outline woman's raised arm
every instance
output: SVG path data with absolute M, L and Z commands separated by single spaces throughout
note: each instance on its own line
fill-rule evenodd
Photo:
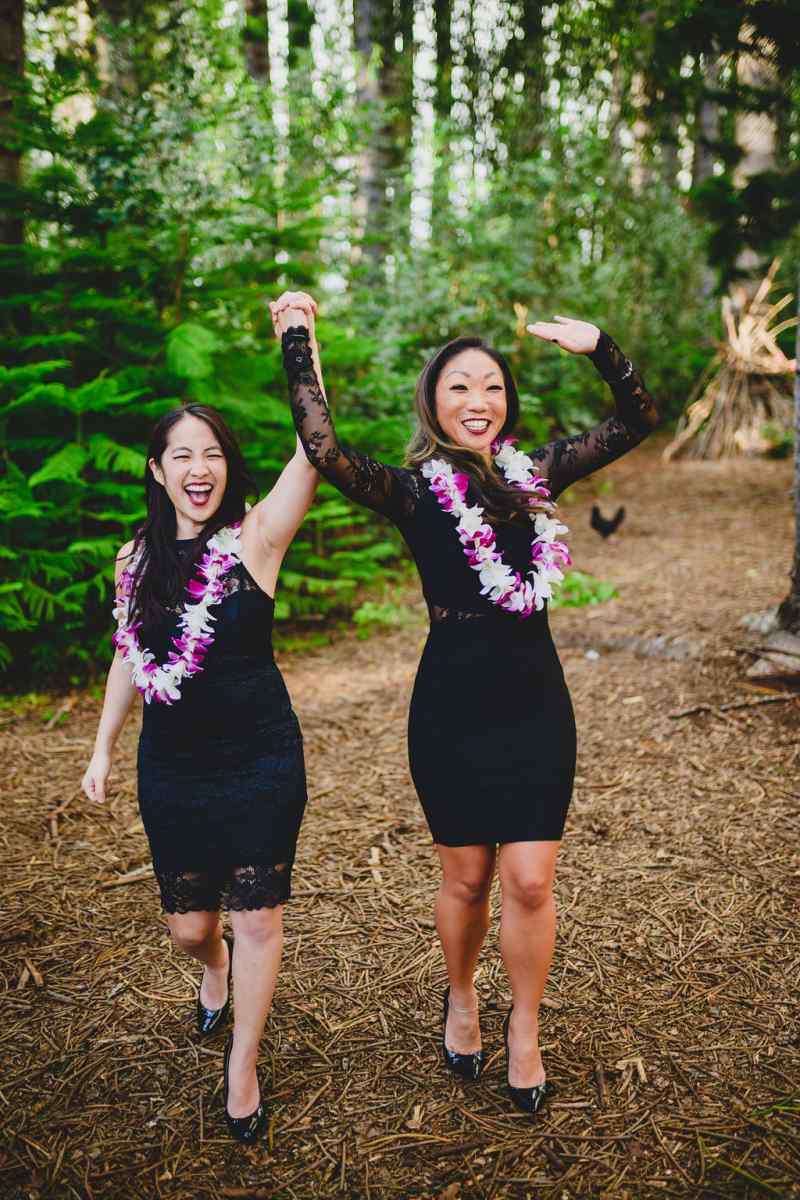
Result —
M 300 294 L 288 293 L 276 302 L 272 312 L 277 331 L 282 335 L 283 360 L 288 380 L 291 406 L 297 432 L 309 461 L 323 476 L 347 497 L 395 520 L 402 520 L 412 514 L 416 498 L 411 472 L 384 464 L 339 442 L 323 388 L 318 352 L 313 332 L 313 313 L 296 305 L 292 298 Z
M 610 336 L 589 323 L 557 317 L 558 324 L 541 322 L 528 326 L 529 331 L 541 338 L 555 342 L 570 352 L 586 354 L 613 391 L 616 413 L 587 432 L 553 441 L 530 455 L 546 478 L 553 498 L 577 480 L 612 462 L 640 443 L 660 423 L 660 414 L 641 376 Z
M 252 524 L 256 527 L 263 550 L 277 553 L 282 559 L 312 504 L 320 477 L 310 464 L 298 439 L 294 455 L 288 462 L 268 494 L 247 513 L 243 526 L 245 533 Z

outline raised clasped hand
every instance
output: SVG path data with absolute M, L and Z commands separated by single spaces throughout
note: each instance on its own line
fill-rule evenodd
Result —
M 281 294 L 277 300 L 269 302 L 269 308 L 275 333 L 278 338 L 292 326 L 299 326 L 308 327 L 313 335 L 315 318 L 317 311 L 317 302 L 306 292 L 286 291 Z
M 575 354 L 589 354 L 597 348 L 600 331 L 597 326 L 588 322 L 556 315 L 553 322 L 536 322 L 526 326 L 528 332 L 540 338 L 556 343 L 563 349 Z

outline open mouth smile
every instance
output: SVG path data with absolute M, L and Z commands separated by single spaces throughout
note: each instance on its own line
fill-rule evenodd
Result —
M 193 506 L 200 507 L 204 506 L 208 501 L 213 490 L 212 484 L 195 484 L 193 485 L 187 485 L 184 490 L 192 502 Z
M 489 419 L 477 418 L 471 418 L 461 421 L 462 427 L 471 433 L 479 436 L 485 434 L 488 430 L 491 423 Z

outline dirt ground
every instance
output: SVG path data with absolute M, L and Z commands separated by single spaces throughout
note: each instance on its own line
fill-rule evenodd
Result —
M 438 868 L 405 764 L 405 715 L 425 628 L 416 596 L 411 624 L 361 640 L 348 636 L 318 651 L 284 657 L 282 667 L 305 733 L 310 796 L 286 918 L 286 953 L 259 1070 L 272 1113 L 268 1143 L 248 1152 L 226 1138 L 221 1105 L 222 1037 L 200 1045 L 192 1029 L 198 965 L 170 948 L 135 801 L 134 754 L 138 720 L 123 733 L 108 807 L 89 806 L 77 787 L 93 741 L 100 703 L 84 695 L 54 702 L 55 722 L 34 705 L 2 718 L 0 749 L 4 768 L 1 966 L 3 972 L 0 1197 L 359 1198 L 466 1200 L 674 1197 L 800 1197 L 800 1047 L 797 1034 L 800 789 L 798 759 L 800 700 L 745 680 L 756 639 L 737 624 L 743 615 L 775 604 L 786 591 L 792 534 L 789 463 L 662 464 L 654 443 L 579 487 L 563 508 L 577 567 L 616 584 L 620 596 L 602 606 L 554 612 L 552 622 L 575 704 L 579 734 L 578 778 L 558 871 L 559 938 L 543 1016 L 543 1050 L 554 1098 L 535 1120 L 515 1112 L 505 1094 L 501 1025 L 510 997 L 492 929 L 478 978 L 487 1066 L 479 1086 L 459 1087 L 441 1067 L 440 1010 L 445 974 L 431 918 Z M 607 514 L 623 502 L 628 513 L 617 537 L 606 544 L 589 528 L 588 511 L 597 493 Z

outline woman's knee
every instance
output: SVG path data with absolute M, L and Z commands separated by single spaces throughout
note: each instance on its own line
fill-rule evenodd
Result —
M 257 946 L 267 946 L 281 941 L 283 935 L 282 906 L 250 910 L 232 911 L 231 918 L 235 939 Z
M 213 938 L 219 924 L 219 918 L 218 913 L 196 912 L 181 914 L 172 914 L 169 919 L 169 927 L 173 942 L 181 949 L 190 953 L 200 948 Z
M 532 867 L 526 870 L 519 870 L 507 872 L 502 879 L 501 883 L 504 900 L 509 900 L 531 911 L 539 909 L 551 902 L 553 891 L 552 873 Z
M 492 880 L 492 872 L 486 873 L 473 873 L 454 875 L 445 874 L 443 881 L 443 891 L 448 897 L 465 906 L 482 906 L 488 901 Z

